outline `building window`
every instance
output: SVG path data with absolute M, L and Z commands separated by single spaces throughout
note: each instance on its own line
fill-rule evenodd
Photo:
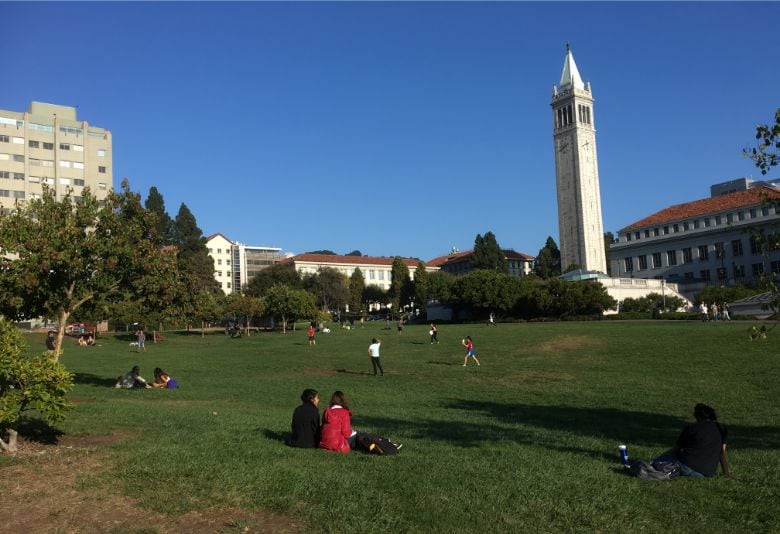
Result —
M 0 142 L 9 143 L 10 143 L 10 139 L 9 136 L 5 135 L 0 135 Z
M 633 270 L 633 258 L 631 257 L 625 257 L 624 260 L 625 272 L 629 273 L 634 271 Z
M 66 143 L 60 143 L 59 146 L 60 150 L 70 150 L 70 145 Z
M 723 242 L 717 242 L 714 244 L 715 250 L 715 255 L 717 259 L 721 259 L 725 258 L 725 247 Z
M 683 225 L 683 229 L 684 231 L 688 231 L 690 229 L 690 225 L 689 222 L 684 222 Z
M 679 225 L 677 224 L 673 224 L 673 231 L 674 233 L 678 233 L 679 231 Z
M 54 148 L 54 144 L 52 143 L 47 142 L 43 142 L 43 148 L 47 150 L 53 150 Z
M 762 216 L 768 216 L 769 214 L 769 207 L 762 207 Z
M 24 156 L 15 154 L 12 159 L 13 159 L 14 162 L 22 162 L 22 164 L 25 160 Z
M 66 160 L 60 160 L 60 164 L 59 162 L 60 167 L 66 168 L 70 168 L 71 166 L 71 162 Z
M 771 262 L 770 266 L 771 272 L 776 274 L 780 273 L 780 260 L 776 260 Z
M 664 226 L 663 229 L 663 233 L 664 235 L 668 235 L 670 233 L 669 228 L 669 226 Z
M 727 224 L 732 224 L 733 220 L 733 214 L 727 214 L 726 216 L 726 220 Z
M 85 181 L 82 179 L 74 179 L 73 181 L 73 185 L 77 186 L 81 186 L 83 187 L 85 185 Z
M 0 197 L 10 197 L 10 190 L 0 189 Z
M 743 211 L 739 211 L 737 215 L 739 221 L 744 221 L 745 219 L 745 212 Z
M 626 237 L 626 241 L 628 242 L 632 241 L 632 236 L 631 232 L 627 232 Z
M 638 255 L 639 270 L 646 270 L 647 268 L 647 256 L 645 255 L 640 255 L 639 257 Z
M 662 253 L 658 252 L 657 253 L 653 253 L 652 258 L 653 269 L 660 269 L 662 266 L 661 258 L 661 254 Z
M 675 250 L 671 250 L 667 251 L 667 261 L 669 266 L 677 265 L 677 261 L 676 252 Z
M 654 238 L 655 237 L 659 236 L 659 228 L 654 228 L 653 231 Z
M 735 265 L 734 268 L 734 277 L 737 278 L 744 278 L 745 276 L 745 270 L 744 265 Z
M 686 279 L 693 279 L 694 277 L 694 273 L 692 272 L 685 272 L 683 276 Z
M 698 246 L 698 253 L 700 261 L 707 261 L 708 259 L 708 249 L 707 245 L 700 245 L 702 246 Z
M 693 228 L 696 229 L 700 228 L 700 222 L 699 220 L 695 220 L 693 224 Z
M 709 218 L 705 218 L 703 221 L 704 223 L 704 227 L 709 227 L 710 225 L 710 220 Z
M 0 171 L 0 179 L 10 179 L 10 175 L 11 176 L 9 171 Z
M 731 244 L 732 248 L 732 252 L 735 257 L 744 255 L 743 254 L 743 250 L 742 243 L 740 239 L 736 239 L 738 240 L 732 240 Z
M 645 238 L 649 238 L 650 236 L 650 231 L 649 229 L 645 229 L 644 232 L 644 236 Z
M 106 173 L 106 167 L 104 166 L 99 166 L 98 168 L 98 172 L 101 173 Z
M 752 264 L 752 273 L 753 277 L 759 277 L 763 274 L 764 268 L 763 263 L 756 263 Z
M 72 151 L 79 152 L 83 152 L 83 146 L 81 145 L 71 144 L 70 147 Z
M 750 246 L 751 254 L 759 254 L 761 249 L 760 245 L 760 241 L 759 237 L 754 235 L 755 236 L 751 236 L 750 241 Z
M 83 133 L 82 129 L 78 128 L 69 127 L 61 126 L 59 129 L 61 133 L 70 134 L 80 135 Z
M 721 216 L 722 215 L 716 215 L 715 218 L 715 225 L 720 225 L 722 221 Z
M 683 257 L 683 263 L 688 264 L 688 263 L 692 263 L 692 250 L 689 246 L 688 248 L 684 248 L 682 249 Z
M 754 208 L 753 208 L 749 210 L 751 220 L 757 218 L 757 210 Z
M 705 281 L 709 282 L 711 279 L 710 271 L 708 270 L 701 270 L 700 273 L 700 278 Z
M 67 186 L 71 185 L 71 180 L 68 178 L 60 178 L 59 181 L 60 185 L 64 185 Z
M 726 280 L 727 278 L 726 273 L 726 269 L 723 267 L 719 267 L 721 268 L 717 268 L 717 276 L 719 281 L 722 282 Z
M 385 271 L 381 270 L 379 270 L 378 273 L 378 279 L 380 280 L 384 280 Z
M 98 183 L 98 188 L 101 190 L 106 190 L 107 188 L 107 184 L 105 183 Z
M 106 155 L 106 150 L 102 149 L 98 149 L 97 152 L 97 156 L 100 157 L 105 157 Z
M 217 262 L 218 265 L 222 265 L 222 259 L 218 259 Z
M 370 280 L 374 280 L 375 278 L 375 271 L 373 270 L 369 270 L 369 278 Z
M 25 192 L 23 191 L 13 191 L 13 194 L 14 198 L 20 199 L 24 199 L 25 197 Z
M 635 234 L 635 239 L 638 240 L 640 239 L 641 235 L 639 231 L 636 231 Z

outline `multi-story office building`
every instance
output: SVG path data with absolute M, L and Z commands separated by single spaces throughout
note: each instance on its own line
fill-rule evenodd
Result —
M 208 251 L 214 262 L 214 275 L 220 287 L 227 294 L 240 292 L 242 287 L 262 270 L 284 259 L 289 256 L 282 253 L 280 248 L 259 246 L 252 246 L 232 241 L 220 233 L 215 233 L 207 238 L 207 245 Z
M 769 271 L 780 273 L 780 250 L 772 250 L 767 258 L 763 253 L 758 235 L 780 232 L 780 215 L 775 204 L 780 198 L 780 189 L 761 183 L 756 187 L 748 181 L 735 187 L 733 182 L 727 182 L 729 190 L 738 189 L 721 195 L 722 188 L 713 186 L 713 197 L 668 207 L 619 230 L 616 242 L 609 247 L 612 276 L 630 278 L 657 278 L 678 283 L 684 293 L 683 285 L 711 284 L 728 285 L 752 280 Z
M 61 198 L 68 192 L 78 197 L 86 186 L 99 198 L 105 198 L 113 186 L 112 157 L 112 139 L 110 131 L 78 120 L 75 108 L 37 102 L 32 102 L 27 112 L 0 111 L 0 209 L 7 210 L 14 207 L 15 202 L 39 197 L 45 185 L 54 190 L 57 198 Z
M 435 258 L 426 263 L 428 266 L 440 268 L 443 271 L 458 276 L 464 275 L 474 269 L 471 262 L 474 249 L 461 252 L 454 251 L 448 255 Z M 530 274 L 533 269 L 534 257 L 518 252 L 512 249 L 502 249 L 507 263 L 508 271 L 511 276 L 522 277 Z

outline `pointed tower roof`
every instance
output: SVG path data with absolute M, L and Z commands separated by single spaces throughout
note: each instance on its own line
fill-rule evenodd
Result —
M 560 82 L 560 89 L 570 86 L 578 90 L 585 90 L 585 85 L 582 80 L 575 62 L 569 45 L 567 43 L 567 50 Z

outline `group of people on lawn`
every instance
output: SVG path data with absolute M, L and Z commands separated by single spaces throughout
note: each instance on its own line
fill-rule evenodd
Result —
M 145 380 L 140 374 L 140 368 L 136 365 L 127 373 L 118 377 L 114 388 L 128 389 L 137 388 L 151 389 L 152 388 L 165 388 L 172 389 L 178 387 L 176 380 L 171 377 L 159 367 L 154 369 L 154 381 L 150 383 Z

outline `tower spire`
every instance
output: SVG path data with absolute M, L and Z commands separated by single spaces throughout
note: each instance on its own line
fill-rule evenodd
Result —
M 572 87 L 578 90 L 584 90 L 585 86 L 580 75 L 572 54 L 568 41 L 566 44 L 566 55 L 560 82 L 560 88 Z

